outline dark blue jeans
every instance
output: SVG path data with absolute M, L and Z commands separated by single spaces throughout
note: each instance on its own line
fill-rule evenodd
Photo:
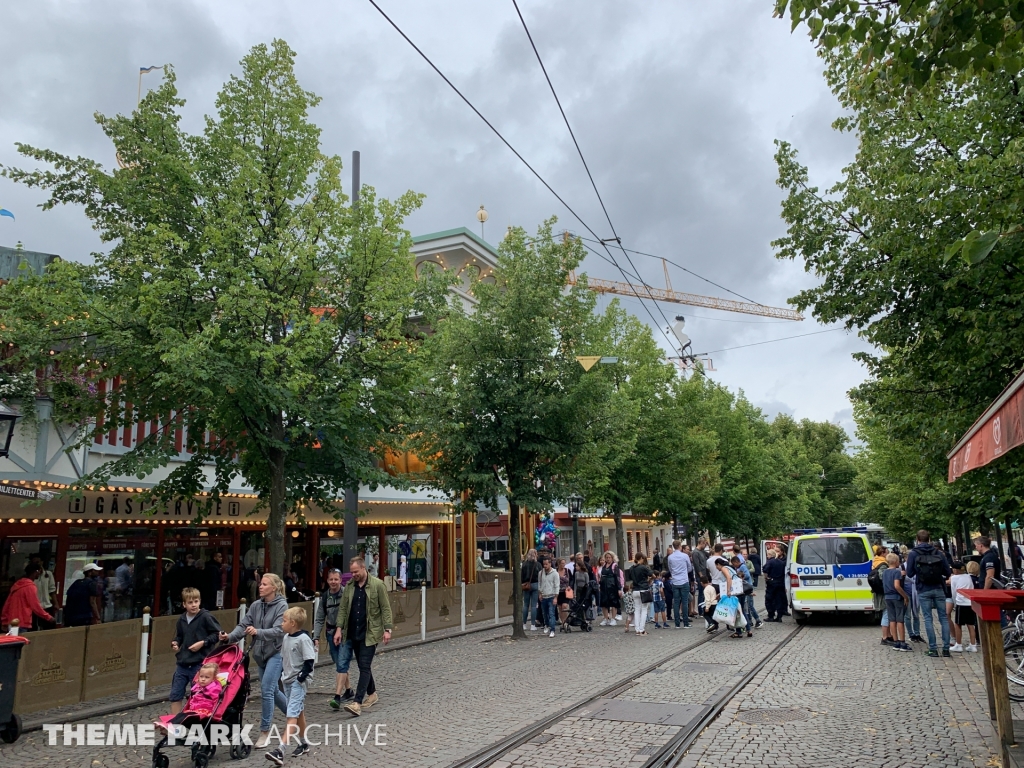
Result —
M 950 630 L 948 618 L 945 609 L 945 593 L 943 588 L 926 588 L 918 590 L 918 597 L 924 618 L 925 628 L 930 650 L 937 650 L 937 640 L 933 625 L 932 610 L 938 614 L 941 632 L 942 646 L 943 650 L 948 650 L 950 643 Z
M 541 615 L 546 621 L 546 625 L 550 631 L 555 631 L 557 626 L 556 621 L 555 598 L 540 598 L 540 609 Z
M 681 620 L 686 627 L 690 626 L 689 608 L 690 590 L 689 582 L 682 584 L 672 584 L 673 600 L 673 611 L 675 618 L 675 626 L 679 628 Z
M 523 611 L 522 624 L 534 623 L 537 611 L 539 592 L 536 585 L 532 584 L 529 589 L 524 588 L 523 593 Z

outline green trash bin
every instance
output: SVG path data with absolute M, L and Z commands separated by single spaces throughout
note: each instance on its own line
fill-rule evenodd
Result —
M 20 717 L 13 712 L 16 692 L 18 666 L 23 646 L 29 642 L 26 637 L 3 635 L 0 639 L 0 739 L 6 743 L 13 743 L 20 737 L 22 730 Z

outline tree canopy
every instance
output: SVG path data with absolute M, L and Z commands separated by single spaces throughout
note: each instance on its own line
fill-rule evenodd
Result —
M 1017 72 L 1023 70 L 1022 45 L 1024 41 L 1024 3 L 1020 0 L 981 0 L 974 2 L 959 0 L 775 0 L 775 16 L 784 17 L 788 14 L 794 30 L 802 23 L 806 23 L 810 38 L 827 51 L 847 47 L 865 75 L 857 84 L 882 89 L 905 86 L 921 88 L 934 78 L 943 79 L 952 74 L 974 74 L 999 71 Z
M 873 352 L 856 355 L 868 367 L 869 379 L 851 392 L 862 438 L 868 444 L 860 486 L 868 509 L 884 515 L 892 529 L 907 532 L 914 519 L 931 522 L 947 533 L 960 532 L 960 522 L 977 522 L 1019 507 L 1024 478 L 1019 459 L 1008 458 L 996 472 L 974 471 L 946 488 L 946 452 L 1024 364 L 1022 241 L 1018 226 L 1024 193 L 1019 170 L 1024 127 L 1024 109 L 1018 76 L 1006 72 L 982 73 L 966 78 L 939 78 L 909 92 L 896 84 L 885 85 L 891 98 L 878 98 L 862 87 L 865 75 L 848 48 L 829 53 L 827 75 L 848 114 L 836 122 L 837 129 L 857 132 L 859 152 L 835 185 L 823 191 L 809 185 L 807 172 L 788 143 L 778 144 L 779 183 L 787 192 L 782 211 L 789 231 L 774 244 L 780 258 L 798 259 L 823 282 L 792 299 L 824 323 L 843 322 L 876 347 Z
M 216 98 L 216 111 L 197 135 L 179 128 L 184 100 L 178 97 L 173 70 L 130 116 L 96 117 L 124 167 L 110 171 L 94 160 L 19 144 L 21 153 L 53 170 L 2 168 L 4 176 L 49 193 L 45 206 L 79 205 L 110 248 L 89 265 L 69 260 L 56 263 L 45 275 L 16 281 L 0 289 L 1 340 L 17 350 L 6 366 L 62 372 L 60 394 L 74 413 L 94 418 L 97 432 L 136 422 L 158 421 L 162 427 L 122 457 L 92 473 L 82 484 L 103 484 L 112 476 L 146 476 L 178 455 L 172 429 L 185 429 L 190 456 L 151 490 L 154 498 L 198 497 L 209 487 L 211 504 L 242 474 L 268 508 L 272 569 L 284 572 L 284 520 L 310 503 L 329 508 L 344 487 L 386 479 L 370 451 L 386 443 L 405 410 L 414 349 L 408 318 L 425 313 L 442 294 L 431 281 L 416 281 L 403 219 L 420 204 L 420 196 L 409 192 L 395 201 L 381 200 L 367 187 L 355 209 L 342 190 L 341 159 L 321 151 L 319 130 L 308 117 L 320 99 L 302 88 L 294 75 L 294 53 L 280 40 L 253 48 Z

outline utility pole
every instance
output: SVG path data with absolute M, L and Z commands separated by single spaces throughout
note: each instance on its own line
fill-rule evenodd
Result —
M 345 489 L 345 503 L 343 537 L 343 565 L 346 570 L 351 559 L 357 555 L 358 529 L 357 515 L 358 507 L 358 484 Z M 360 151 L 352 151 L 352 205 L 354 209 L 358 209 L 360 185 Z

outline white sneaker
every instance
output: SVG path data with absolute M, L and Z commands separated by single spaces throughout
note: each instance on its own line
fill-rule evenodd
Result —
M 269 746 L 271 738 L 269 731 L 268 733 L 262 735 L 261 737 L 254 746 L 255 749 L 265 749 Z
M 623 618 L 624 617 L 620 614 L 618 614 L 615 619 L 617 621 L 621 621 Z
M 529 627 L 530 631 L 537 631 L 538 629 L 538 627 L 534 625 L 532 625 Z
M 961 643 L 957 643 L 950 646 L 949 650 L 952 654 L 952 652 L 963 652 L 964 648 Z
M 618 621 L 621 620 L 621 616 L 617 619 L 612 619 L 610 622 L 609 626 L 617 626 Z
M 607 619 L 603 619 L 600 623 L 599 626 L 607 626 L 609 625 L 609 621 Z
M 979 651 L 978 646 L 974 644 L 969 644 L 966 648 L 966 652 L 973 653 L 978 653 Z
M 555 633 L 554 630 L 550 630 L 549 632 L 549 636 L 550 638 L 554 638 L 555 637 Z

